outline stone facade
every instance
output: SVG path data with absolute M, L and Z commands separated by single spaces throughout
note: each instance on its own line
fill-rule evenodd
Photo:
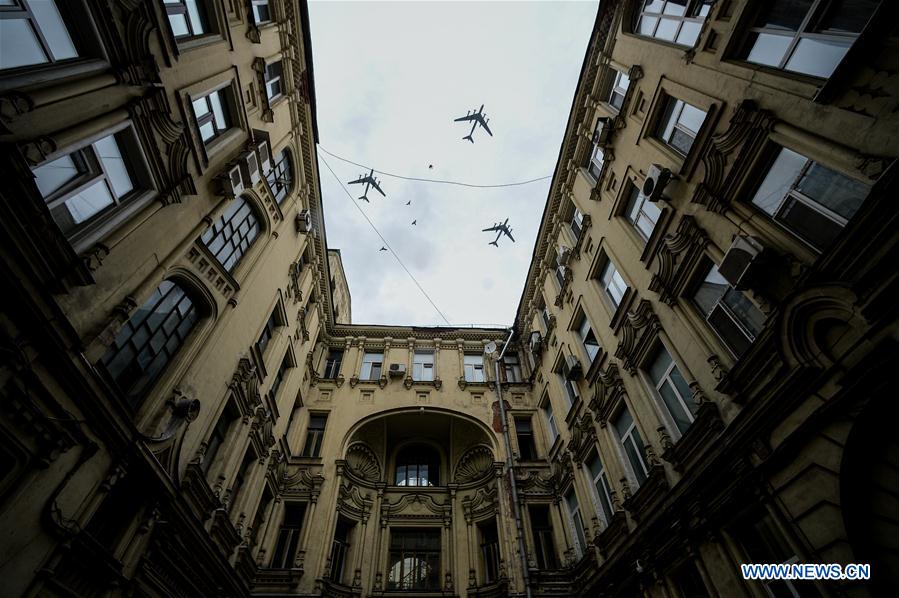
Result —
M 339 251 L 327 248 L 316 157 L 315 98 L 307 5 L 297 0 L 199 0 L 200 12 L 171 1 L 60 1 L 57 27 L 27 11 L 30 0 L 8 14 L 33 29 L 40 54 L 9 55 L 0 74 L 0 132 L 7 183 L 0 193 L 4 292 L 0 314 L 0 530 L 4 594 L 32 596 L 646 596 L 887 595 L 896 584 L 897 454 L 889 376 L 897 361 L 897 216 L 894 206 L 899 67 L 892 2 L 859 3 L 852 16 L 834 8 L 816 34 L 839 50 L 807 57 L 800 33 L 762 49 L 768 5 L 744 0 L 709 2 L 600 2 L 513 331 L 481 328 L 352 325 L 349 287 Z M 872 581 L 743 582 L 741 562 L 871 563 Z

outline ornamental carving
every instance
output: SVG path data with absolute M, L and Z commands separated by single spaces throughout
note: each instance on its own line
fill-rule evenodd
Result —
M 636 309 L 627 314 L 620 331 L 622 337 L 616 349 L 615 356 L 620 359 L 625 370 L 632 375 L 636 374 L 637 367 L 651 347 L 661 328 L 661 325 L 648 300 L 644 299 L 639 302 Z
M 381 466 L 377 457 L 370 447 L 365 442 L 355 442 L 347 450 L 345 459 L 348 467 L 352 474 L 365 481 L 376 482 L 381 480 Z
M 690 281 L 691 275 L 704 254 L 704 249 L 710 243 L 706 233 L 701 229 L 692 216 L 685 215 L 680 221 L 674 234 L 665 236 L 657 253 L 657 272 L 653 275 L 648 289 L 658 294 L 661 301 L 673 306 Z
M 248 357 L 241 357 L 229 385 L 231 391 L 241 415 L 245 417 L 249 416 L 254 412 L 256 407 L 261 405 L 262 399 L 258 389 L 259 380 L 256 374 L 256 368 Z
M 738 188 L 738 183 L 746 176 L 755 156 L 761 151 L 777 120 L 771 111 L 759 109 L 753 100 L 746 99 L 740 103 L 730 121 L 727 130 L 714 136 L 705 153 L 701 157 L 704 167 L 704 176 L 693 197 L 692 202 L 705 206 L 709 211 L 722 213 L 731 201 L 730 190 Z M 738 153 L 733 160 L 729 159 L 734 153 Z M 725 175 L 730 161 L 732 165 Z
M 457 463 L 454 470 L 454 482 L 462 484 L 478 481 L 492 474 L 494 460 L 492 451 L 487 446 L 478 446 L 470 449 L 464 453 Z
M 605 371 L 600 371 L 594 386 L 594 395 L 589 404 L 589 408 L 597 415 L 601 428 L 606 426 L 613 410 L 626 394 L 622 380 L 616 363 L 612 362 L 607 367 Z

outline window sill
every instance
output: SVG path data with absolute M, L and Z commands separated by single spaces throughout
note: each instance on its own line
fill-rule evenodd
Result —
M 314 387 L 319 384 L 323 384 L 326 386 L 333 386 L 339 388 L 343 386 L 345 379 L 343 375 L 339 375 L 333 378 L 326 378 L 313 374 L 310 381 L 310 385 Z
M 350 378 L 350 387 L 353 388 L 358 385 L 369 386 L 377 386 L 382 389 L 386 387 L 389 381 L 387 376 L 382 376 L 377 379 L 361 379 L 355 376 Z
M 433 380 L 416 380 L 410 377 L 406 377 L 404 380 L 404 388 L 409 389 L 416 387 L 434 388 L 438 390 L 442 389 L 442 380 L 438 377 Z
M 658 430 L 664 451 L 661 458 L 672 464 L 677 472 L 681 472 L 689 468 L 707 448 L 712 446 L 717 435 L 724 427 L 716 404 L 711 401 L 707 401 L 700 405 L 693 423 L 677 441 L 673 443 L 663 427 Z
M 493 381 L 467 381 L 464 377 L 460 377 L 458 381 L 458 385 L 461 390 L 466 390 L 466 388 L 471 387 L 475 389 L 491 389 L 495 387 Z
M 179 53 L 189 52 L 201 48 L 213 45 L 217 43 L 226 41 L 224 36 L 217 34 L 209 34 L 205 35 L 187 38 L 173 38 L 177 47 Z

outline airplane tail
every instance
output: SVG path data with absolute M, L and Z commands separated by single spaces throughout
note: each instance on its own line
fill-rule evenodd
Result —
M 474 143 L 474 141 L 472 136 L 471 134 L 462 138 L 464 140 L 468 140 L 472 143 Z
M 490 245 L 494 245 L 492 246 L 498 247 L 498 241 L 496 241 L 488 243 Z
M 370 203 L 368 198 L 364 195 L 362 197 L 361 195 L 358 199 L 366 201 L 368 203 Z

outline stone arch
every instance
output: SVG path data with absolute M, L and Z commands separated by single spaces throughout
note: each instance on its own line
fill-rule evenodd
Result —
M 789 365 L 822 369 L 828 369 L 859 340 L 862 332 L 869 327 L 857 304 L 857 298 L 851 290 L 843 286 L 831 285 L 809 289 L 792 298 L 784 308 L 779 325 L 783 353 Z

